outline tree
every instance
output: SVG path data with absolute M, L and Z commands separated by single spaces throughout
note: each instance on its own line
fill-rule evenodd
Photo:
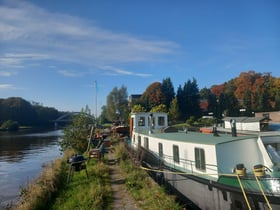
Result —
M 47 125 L 52 124 L 52 120 L 57 119 L 59 116 L 60 115 L 58 111 L 54 108 L 48 107 L 44 107 L 41 105 L 35 104 L 37 105 L 33 105 L 33 109 L 35 110 L 37 118 L 37 125 Z
M 141 112 L 146 112 L 146 110 L 142 105 L 138 104 L 136 105 L 134 105 L 132 109 L 133 114 L 134 113 Z
M 200 98 L 199 91 L 196 80 L 193 77 L 193 81 L 188 80 L 184 85 L 184 87 L 179 86 L 177 93 L 178 107 L 179 105 L 180 114 L 182 114 L 182 115 L 181 119 L 184 121 L 191 116 L 200 117 L 202 112 L 200 108 Z
M 128 104 L 128 96 L 126 87 L 123 84 L 122 86 L 119 90 L 117 87 L 114 87 L 113 89 L 107 97 L 107 119 L 111 121 L 118 120 L 122 120 L 126 122 L 128 122 L 129 111 Z
M 53 123 L 52 121 L 58 118 L 62 113 L 58 111 L 54 108 L 48 107 L 44 107 L 39 103 L 32 102 L 32 103 L 29 102 L 19 97 L 9 97 L 11 98 L 4 99 L 0 99 L 0 123 L 8 120 L 17 121 L 19 125 L 30 126 L 48 126 L 52 125 L 53 127 Z
M 200 100 L 199 89 L 197 84 L 197 80 L 193 78 L 192 83 L 191 81 L 190 92 L 190 98 L 189 98 L 191 106 L 191 113 L 190 111 L 189 116 L 195 116 L 196 118 L 201 117 L 202 113 L 200 106 Z
M 279 111 L 280 109 L 280 92 L 278 92 L 275 97 L 275 110 Z
M 141 101 L 145 104 L 146 110 L 148 111 L 153 107 L 162 104 L 164 100 L 165 102 L 165 97 L 162 91 L 162 86 L 160 82 L 155 82 L 150 85 L 149 85 L 145 91 L 142 95 L 141 97 Z
M 149 111 L 152 112 L 167 112 L 167 108 L 166 108 L 165 104 L 162 104 L 152 107 L 153 108 Z
M 171 102 L 171 104 L 169 110 L 169 120 L 173 123 L 177 122 L 179 119 L 179 114 L 180 116 L 179 109 L 177 99 L 178 98 L 174 98 Z
M 215 95 L 211 93 L 208 96 L 207 100 L 208 102 L 208 113 L 212 113 L 215 117 L 216 115 L 216 118 L 220 118 L 221 117 L 221 113 L 219 108 L 218 105 L 218 101 L 219 101 Z
M 252 103 L 251 96 L 251 92 L 248 88 L 245 92 L 245 93 L 243 101 L 243 105 L 245 109 L 245 115 L 248 116 L 252 116 Z
M 76 152 L 78 153 L 82 153 L 86 151 L 88 142 L 88 137 L 90 130 L 91 126 L 95 123 L 93 119 L 90 114 L 90 110 L 87 106 L 86 108 L 81 110 L 80 114 L 73 117 L 72 122 L 71 124 L 67 126 L 64 130 L 64 135 L 62 140 L 60 143 L 60 145 L 63 151 L 67 150 L 68 149 L 72 149 Z
M 183 121 L 185 121 L 185 117 L 184 117 L 186 113 L 185 112 L 184 106 L 185 102 L 185 99 L 183 89 L 181 85 L 178 86 L 180 87 L 178 87 L 176 96 L 177 100 L 178 107 L 179 113 L 179 119 Z
M 107 107 L 106 106 L 102 106 L 101 109 L 101 113 L 99 117 L 99 122 L 102 124 L 110 122 L 109 121 L 107 118 L 108 114 L 107 113 Z
M 233 116 L 231 117 L 238 116 L 239 116 L 239 110 L 238 101 L 236 97 L 235 96 L 233 91 L 226 93 L 225 96 L 225 108 L 226 108 L 225 110 L 227 114 L 227 116 Z
M 5 121 L 9 120 L 16 121 L 21 125 L 33 125 L 37 123 L 37 117 L 36 113 L 31 104 L 27 101 L 21 98 L 17 97 L 10 97 L 10 98 L 3 100 L 1 100 L 0 111 L 0 117 L 1 117 L 0 121 Z
M 169 110 L 171 103 L 172 99 L 173 100 L 175 96 L 174 88 L 170 78 L 169 77 L 165 79 L 162 82 L 162 91 L 164 98 L 163 96 L 162 104 L 164 104 L 165 105 L 167 110 Z

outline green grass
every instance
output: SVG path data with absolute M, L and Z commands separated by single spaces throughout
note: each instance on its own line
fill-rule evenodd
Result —
M 110 209 L 110 206 L 112 194 L 110 183 L 109 171 L 109 167 L 102 162 L 98 162 L 96 159 L 92 159 L 87 163 L 88 178 L 87 178 L 85 169 L 78 172 L 74 172 L 72 179 L 68 184 L 67 179 L 70 165 L 65 162 L 73 153 L 66 152 L 63 158 L 55 160 L 51 165 L 46 166 L 39 177 L 35 180 L 26 188 L 21 190 L 21 198 L 19 203 L 14 207 L 9 208 L 7 209 L 24 210 L 41 210 L 48 209 L 58 210 L 81 209 L 85 210 L 90 209 Z
M 95 159 L 91 159 L 87 167 L 89 178 L 87 179 L 86 173 L 85 169 L 79 172 L 74 172 L 73 178 L 59 193 L 54 203 L 50 209 L 57 210 L 82 209 L 108 209 L 109 207 L 112 194 L 109 179 L 109 171 L 108 166 L 103 163 L 98 163 Z
M 179 210 L 183 208 L 175 201 L 175 197 L 167 194 L 164 187 L 157 185 L 148 174 L 148 173 L 140 168 L 133 164 L 127 151 L 125 148 L 123 143 L 120 143 L 116 150 L 116 156 L 121 160 L 120 165 L 125 177 L 125 181 L 127 188 L 137 202 L 139 207 L 142 209 L 154 209 Z
M 100 162 L 96 159 L 92 159 L 87 163 L 88 179 L 85 170 L 74 172 L 72 180 L 67 184 L 67 177 L 69 170 L 69 165 L 65 161 L 74 153 L 65 153 L 63 158 L 55 161 L 44 169 L 40 177 L 30 184 L 27 189 L 22 189 L 21 194 L 21 200 L 19 204 L 11 209 L 22 210 L 42 210 L 46 209 L 57 210 L 73 210 L 77 209 L 81 210 L 94 209 L 99 210 L 108 209 L 112 209 L 111 205 L 113 201 L 112 198 L 112 191 L 110 183 L 109 166 L 105 164 L 106 162 L 106 155 L 104 162 Z M 178 203 L 175 202 L 175 198 L 165 193 L 165 189 L 157 185 L 149 176 L 146 172 L 133 164 L 128 153 L 125 148 L 123 142 L 117 143 L 118 139 L 114 141 L 116 145 L 116 157 L 120 159 L 120 166 L 123 172 L 125 179 L 125 183 L 128 190 L 137 202 L 140 209 L 172 209 L 177 210 L 181 209 Z

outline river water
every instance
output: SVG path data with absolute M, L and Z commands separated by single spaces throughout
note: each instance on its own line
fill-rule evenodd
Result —
M 41 130 L 33 131 L 35 130 L 27 130 L 13 133 L 5 132 L 0 132 L 0 210 L 12 202 L 14 203 L 19 199 L 20 188 L 24 187 L 40 174 L 44 165 L 61 156 L 59 141 L 63 134 L 62 130 L 43 131 Z

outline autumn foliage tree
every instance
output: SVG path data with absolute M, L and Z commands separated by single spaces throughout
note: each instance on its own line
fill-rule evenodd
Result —
M 276 98 L 280 88 L 280 78 L 273 78 L 270 73 L 257 73 L 251 70 L 247 72 L 241 72 L 239 76 L 229 81 L 219 85 L 214 85 L 211 87 L 211 91 L 216 97 L 219 102 L 219 109 L 223 112 L 227 114 L 233 115 L 242 115 L 237 109 L 244 110 L 245 108 L 244 115 L 249 116 L 256 112 L 277 110 L 277 102 Z M 223 98 L 227 101 L 225 105 L 224 100 L 222 103 Z
M 169 114 L 169 119 L 174 122 L 185 121 L 191 117 L 195 120 L 203 115 L 211 114 L 214 117 L 220 119 L 226 116 L 253 116 L 254 112 L 280 110 L 280 78 L 272 77 L 270 73 L 257 73 L 252 70 L 245 72 L 241 72 L 239 76 L 223 83 L 224 84 L 216 84 L 209 88 L 203 88 L 200 92 L 196 79 L 188 80 L 182 85 L 179 85 L 175 94 L 174 88 L 170 78 L 163 79 L 162 82 L 155 82 L 149 85 L 139 100 L 135 103 L 137 110 L 144 111 L 151 111 L 156 110 L 160 107 L 164 107 Z M 116 97 L 112 97 L 117 90 L 114 89 L 110 95 L 109 104 L 115 104 Z M 112 117 L 114 114 L 115 107 L 111 106 L 111 112 L 107 111 Z
M 162 91 L 162 86 L 160 82 L 155 82 L 150 85 L 149 85 L 143 94 L 142 93 L 141 100 L 142 102 L 146 108 L 146 110 L 150 110 L 152 107 L 157 106 L 161 104 L 165 101 L 165 96 Z

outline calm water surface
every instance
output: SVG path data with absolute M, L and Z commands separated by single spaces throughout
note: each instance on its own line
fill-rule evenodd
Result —
M 59 144 L 59 141 L 63 134 L 61 130 L 44 131 L 40 130 L 34 131 L 28 130 L 30 131 L 23 131 L 14 133 L 4 132 L 0 132 L 0 209 L 3 209 L 9 203 L 17 201 L 21 187 L 26 187 L 27 183 L 30 182 L 40 174 L 43 165 L 50 162 L 61 155 Z

